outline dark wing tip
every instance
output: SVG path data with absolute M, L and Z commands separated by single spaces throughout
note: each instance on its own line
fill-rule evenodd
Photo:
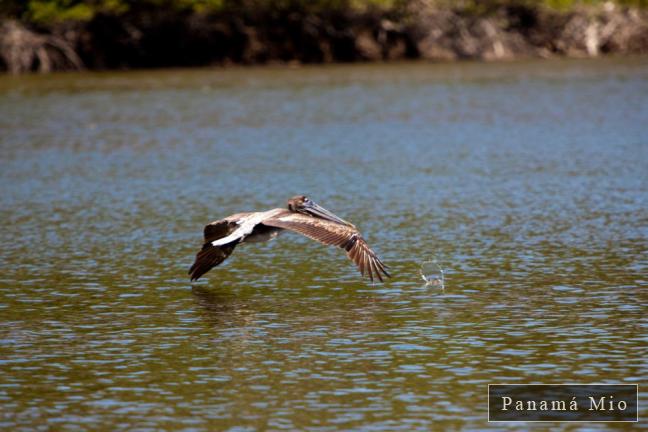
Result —
M 191 276 L 190 281 L 198 280 L 198 279 L 207 272 L 224 261 L 231 253 L 236 245 L 236 242 L 221 246 L 214 246 L 206 242 L 201 251 L 198 252 L 194 263 L 189 270 L 188 274 Z
M 388 267 L 376 256 L 376 263 L 378 267 L 378 268 L 386 277 L 390 278 L 392 277 L 390 273 L 387 270 Z
M 384 282 L 383 276 L 391 277 L 385 266 L 379 258 L 361 237 L 353 238 L 352 243 L 346 245 L 347 253 L 348 256 L 358 267 L 362 276 L 366 276 L 373 282 L 376 277 L 380 282 Z
M 209 270 L 213 267 L 208 261 L 211 261 L 203 257 L 196 256 L 196 260 L 189 270 L 188 274 L 190 275 L 190 281 L 194 281 L 197 280 Z
M 374 262 L 373 261 L 376 270 L 375 271 L 380 281 L 383 282 L 382 274 L 388 278 L 391 278 L 391 274 L 386 270 L 386 267 L 378 257 L 376 255 Z

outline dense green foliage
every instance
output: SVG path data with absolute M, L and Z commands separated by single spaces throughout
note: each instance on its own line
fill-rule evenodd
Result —
M 398 0 L 250 0 L 241 1 L 231 0 L 26 0 L 1 0 L 0 5 L 0 14 L 28 21 L 43 23 L 64 21 L 68 20 L 87 21 L 99 13 L 114 14 L 118 15 L 133 9 L 152 7 L 158 7 L 181 12 L 185 11 L 210 12 L 226 10 L 293 9 L 326 10 L 353 9 L 371 7 L 382 7 L 391 8 L 402 2 Z
M 401 7 L 406 4 L 408 0 L 246 0 L 242 1 L 230 0 L 1 0 L 0 5 L 0 14 L 31 22 L 44 24 L 66 21 L 88 21 L 99 13 L 119 15 L 136 8 L 158 7 L 181 12 L 191 11 L 206 12 L 270 9 L 281 10 L 290 9 L 313 10 L 336 10 L 345 9 L 354 10 L 375 7 L 391 9 Z M 440 6 L 464 10 L 470 13 L 485 14 L 504 6 L 521 5 L 533 7 L 547 7 L 560 10 L 567 10 L 582 5 L 594 5 L 603 3 L 607 0 L 465 0 L 461 1 L 437 0 Z M 648 7 L 648 0 L 615 0 L 618 4 L 642 7 Z

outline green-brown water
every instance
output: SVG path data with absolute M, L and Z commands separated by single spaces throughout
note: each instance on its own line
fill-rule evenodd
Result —
M 0 234 L 0 429 L 107 430 L 418 430 L 503 428 L 503 424 L 486 424 L 487 383 L 645 383 L 648 378 L 648 61 L 636 60 L 556 61 L 503 64 L 421 64 L 80 74 L 0 78 L 0 215 L 4 224 Z M 271 243 L 240 246 L 226 263 L 192 286 L 185 274 L 199 246 L 203 224 L 235 212 L 275 208 L 301 192 L 360 227 L 395 276 L 382 286 L 364 281 L 342 252 L 287 233 Z M 422 286 L 418 264 L 436 257 L 446 272 L 446 291 Z

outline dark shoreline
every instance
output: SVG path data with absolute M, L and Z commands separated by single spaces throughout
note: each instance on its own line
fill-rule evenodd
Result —
M 648 13 L 644 10 L 609 4 L 563 12 L 528 6 L 502 7 L 486 15 L 471 15 L 458 10 L 432 8 L 422 1 L 410 3 L 405 10 L 332 11 L 316 12 L 294 9 L 271 11 L 224 12 L 207 14 L 189 13 L 178 14 L 158 9 L 133 10 L 120 16 L 100 15 L 85 23 L 64 23 L 37 28 L 9 18 L 0 22 L 0 69 L 14 73 L 85 69 L 98 70 L 204 66 L 239 64 L 311 64 L 425 59 L 435 61 L 447 61 L 467 59 L 488 61 L 543 57 L 594 57 L 607 54 L 628 55 L 648 53 Z

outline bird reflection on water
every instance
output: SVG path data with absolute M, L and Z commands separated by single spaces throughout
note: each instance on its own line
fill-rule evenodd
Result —
M 358 293 L 354 296 L 341 299 L 339 308 L 330 309 L 325 317 L 319 313 L 322 302 L 330 304 L 328 296 L 315 295 L 305 301 L 289 306 L 296 311 L 292 314 L 289 326 L 308 334 L 312 331 L 317 333 L 332 320 L 338 323 L 335 330 L 331 328 L 326 332 L 329 336 L 351 332 L 356 332 L 363 328 L 365 331 L 384 330 L 381 317 L 394 299 L 390 296 L 363 295 Z M 236 335 L 244 339 L 250 338 L 258 330 L 269 330 L 276 326 L 275 313 L 269 312 L 278 306 L 262 302 L 255 296 L 246 300 L 241 298 L 241 293 L 226 292 L 216 288 L 210 289 L 194 285 L 191 290 L 199 313 L 214 330 L 236 329 Z M 228 339 L 235 335 L 228 332 Z
M 212 290 L 197 286 L 193 286 L 191 291 L 196 302 L 200 307 L 202 314 L 210 325 L 219 327 L 248 326 L 255 322 L 255 316 L 254 312 L 250 310 L 246 302 L 232 294 L 217 290 Z

